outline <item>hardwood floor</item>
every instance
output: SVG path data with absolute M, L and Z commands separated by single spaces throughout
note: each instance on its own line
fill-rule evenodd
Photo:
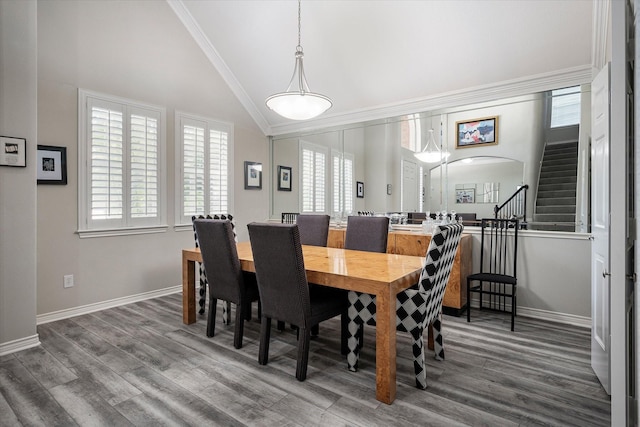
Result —
M 465 318 L 443 317 L 446 361 L 434 361 L 431 351 L 426 355 L 428 390 L 422 391 L 414 387 L 411 345 L 407 334 L 398 333 L 397 399 L 391 406 L 375 401 L 374 328 L 366 327 L 359 372 L 350 373 L 339 350 L 339 318 L 321 324 L 320 336 L 311 343 L 307 381 L 299 382 L 295 379 L 296 339 L 295 331 L 272 332 L 269 365 L 261 366 L 257 363 L 259 324 L 256 320 L 246 323 L 243 349 L 233 349 L 233 327 L 217 322 L 215 338 L 205 337 L 206 318 L 199 316 L 196 325 L 182 325 L 180 293 L 38 326 L 42 346 L 0 357 L 0 426 L 72 426 L 188 425 L 331 426 L 354 425 L 368 426 L 415 425 L 443 426 L 466 425 L 510 426 L 515 425 L 601 426 L 610 425 L 610 401 L 590 368 L 590 330 L 518 317 L 515 332 L 509 332 L 509 315 L 473 311 L 471 324 Z

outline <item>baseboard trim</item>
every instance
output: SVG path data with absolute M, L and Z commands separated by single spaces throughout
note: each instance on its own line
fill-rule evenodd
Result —
M 38 325 L 69 318 L 102 310 L 141 301 L 181 292 L 183 286 L 176 286 L 129 296 L 86 305 L 43 314 L 37 315 L 36 321 Z
M 544 320 L 587 328 L 591 329 L 591 317 L 580 316 L 571 314 L 555 312 L 533 308 L 521 307 L 517 307 L 517 316 L 529 317 Z
M 580 316 L 571 314 L 556 312 L 534 308 L 517 306 L 517 317 L 526 317 L 549 321 L 591 329 L 591 317 Z M 479 308 L 479 304 L 477 299 L 472 299 L 471 303 L 471 307 L 475 308 Z M 510 311 L 511 307 L 511 304 L 506 304 L 506 310 Z
M 40 344 L 39 337 L 37 334 L 32 336 L 19 339 L 0 344 L 0 356 L 2 356 L 20 351 L 39 346 Z

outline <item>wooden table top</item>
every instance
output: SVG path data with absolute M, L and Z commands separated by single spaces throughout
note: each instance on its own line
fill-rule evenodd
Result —
M 334 248 L 302 245 L 305 268 L 309 282 L 328 285 L 334 287 L 371 293 L 375 294 L 378 287 L 383 286 L 392 286 L 397 292 L 413 285 L 418 282 L 424 261 L 424 257 L 357 251 Z M 250 271 L 255 271 L 251 249 L 250 242 L 241 242 L 236 245 L 243 270 Z

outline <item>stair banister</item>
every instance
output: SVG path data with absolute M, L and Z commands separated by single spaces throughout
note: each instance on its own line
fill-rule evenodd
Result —
M 526 228 L 527 221 L 526 218 L 527 192 L 529 186 L 526 184 L 517 189 L 505 202 L 500 205 L 495 205 L 494 210 L 495 219 L 502 218 L 511 218 L 515 216 L 517 218 L 522 218 L 521 223 L 521 228 Z M 523 196 L 520 199 L 519 196 Z

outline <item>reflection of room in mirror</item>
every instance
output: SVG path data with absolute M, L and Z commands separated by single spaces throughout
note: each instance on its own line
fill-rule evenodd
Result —
M 341 126 L 273 137 L 272 142 L 272 167 L 275 172 L 278 165 L 286 164 L 302 170 L 300 153 L 304 146 L 313 144 L 316 155 L 323 159 L 325 175 L 323 209 L 333 215 L 345 215 L 348 211 L 399 212 L 432 212 L 455 208 L 457 200 L 456 184 L 474 184 L 475 188 L 472 204 L 470 195 L 464 196 L 465 210 L 472 208 L 479 218 L 494 216 L 494 207 L 506 201 L 522 185 L 528 185 L 527 219 L 532 221 L 536 203 L 535 198 L 545 144 L 553 144 L 559 141 L 579 140 L 579 152 L 588 154 L 589 132 L 578 132 L 580 125 L 564 126 L 557 129 L 549 127 L 549 91 L 502 99 L 424 111 Z M 500 144 L 481 147 L 456 148 L 456 123 L 487 117 L 499 117 Z M 314 194 L 312 190 L 305 192 L 298 172 L 291 192 L 277 191 L 277 181 L 273 180 L 270 216 L 277 219 L 280 212 L 299 210 L 304 193 Z M 452 155 L 445 160 L 442 173 L 438 164 L 421 162 L 415 158 L 414 152 L 425 145 L 425 132 L 433 128 L 438 142 Z M 577 188 L 584 188 L 588 178 L 588 162 L 581 161 L 577 174 Z M 367 183 L 366 198 L 357 198 L 357 181 Z M 576 205 L 576 211 L 588 212 L 588 197 L 583 197 Z M 590 113 L 586 111 L 579 116 L 585 130 L 589 128 Z M 579 87 L 583 97 L 590 97 L 589 84 Z M 388 183 L 393 187 L 390 195 L 386 190 Z
M 500 182 L 489 182 L 482 184 L 482 192 L 478 195 L 482 199 L 482 203 L 497 203 L 499 199 L 499 192 Z
M 476 196 L 476 184 L 455 184 L 455 193 L 456 197 L 455 204 L 469 204 L 476 203 L 475 194 Z

